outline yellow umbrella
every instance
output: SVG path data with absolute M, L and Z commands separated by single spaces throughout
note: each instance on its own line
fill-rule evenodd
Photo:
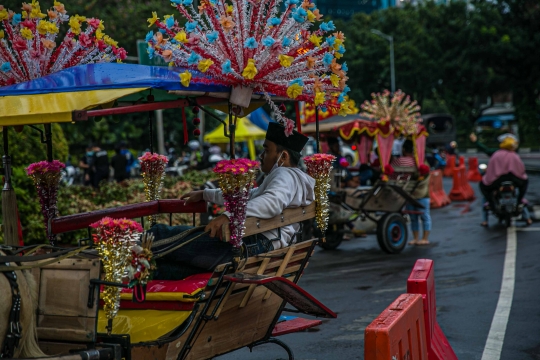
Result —
M 248 144 L 249 155 L 250 159 L 255 160 L 256 156 L 254 141 L 264 139 L 266 134 L 266 132 L 257 126 L 250 122 L 248 118 L 238 118 L 235 134 L 235 142 L 247 142 Z M 229 138 L 224 135 L 224 126 L 222 123 L 220 126 L 211 132 L 207 133 L 204 137 L 204 141 L 212 144 L 229 143 Z

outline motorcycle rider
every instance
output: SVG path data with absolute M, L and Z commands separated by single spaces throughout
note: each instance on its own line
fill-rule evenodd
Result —
M 512 134 L 506 134 L 499 136 L 500 145 L 500 149 L 493 153 L 490 158 L 485 175 L 483 176 L 479 186 L 482 193 L 486 199 L 492 210 L 494 206 L 493 192 L 499 188 L 502 182 L 511 181 L 518 189 L 518 194 L 517 203 L 521 206 L 523 198 L 526 192 L 528 184 L 528 179 L 523 162 L 516 152 L 518 145 L 518 139 Z M 527 224 L 531 223 L 531 219 L 527 219 Z M 487 221 L 481 224 L 487 227 Z

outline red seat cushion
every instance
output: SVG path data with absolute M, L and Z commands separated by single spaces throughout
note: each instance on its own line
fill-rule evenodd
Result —
M 121 289 L 121 294 L 120 309 L 133 309 L 172 310 L 181 311 L 192 310 L 197 298 L 191 297 L 203 290 L 206 286 L 212 275 L 212 273 L 195 274 L 182 280 L 152 280 L 147 283 L 146 294 L 146 301 L 142 303 L 138 303 L 132 302 L 132 289 L 124 288 Z M 101 300 L 99 305 L 103 306 Z

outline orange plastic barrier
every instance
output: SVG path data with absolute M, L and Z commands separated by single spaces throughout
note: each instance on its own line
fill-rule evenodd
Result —
M 467 201 L 474 200 L 475 196 L 474 191 L 468 182 L 464 164 L 458 167 L 454 168 L 453 181 L 453 185 L 452 189 L 449 194 L 450 200 L 455 201 Z
M 468 160 L 468 168 L 467 177 L 469 181 L 475 182 L 479 182 L 482 180 L 482 176 L 479 171 L 478 168 L 478 159 L 475 157 L 470 157 Z
M 448 197 L 444 190 L 443 185 L 443 180 L 442 182 L 443 175 L 441 170 L 435 170 L 431 172 L 430 177 L 429 189 L 430 197 L 430 208 L 440 208 L 447 205 L 452 201 Z
M 424 324 L 424 312 L 422 302 L 422 296 L 418 294 L 402 294 L 371 323 L 365 330 L 364 360 L 387 360 L 394 359 L 427 360 L 427 349 L 426 336 Z
M 436 315 L 436 303 L 434 273 L 434 264 L 432 260 L 426 259 L 418 259 L 407 281 L 407 292 L 410 294 L 421 294 L 423 299 L 423 305 L 427 348 L 429 360 L 457 360 L 457 357 L 440 327 L 437 322 Z
M 463 165 L 461 166 L 460 167 L 460 178 L 462 182 L 462 188 L 466 195 L 466 200 L 473 200 L 475 199 L 475 195 L 474 190 L 470 184 L 468 180 L 467 173 L 464 165 Z
M 443 176 L 446 177 L 452 177 L 454 172 L 455 165 L 455 161 L 456 159 L 455 155 L 448 155 L 446 160 L 447 160 L 445 169 L 443 171 Z

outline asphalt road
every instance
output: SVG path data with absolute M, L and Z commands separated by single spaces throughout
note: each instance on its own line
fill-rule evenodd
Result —
M 434 259 L 438 321 L 459 359 L 481 359 L 496 310 L 500 295 L 508 236 L 506 228 L 496 225 L 494 219 L 489 229 L 480 227 L 480 200 L 469 203 L 454 203 L 442 209 L 432 210 L 433 226 L 431 245 L 423 247 L 408 246 L 400 255 L 387 255 L 380 250 L 374 236 L 346 241 L 335 252 L 317 249 L 299 284 L 338 314 L 338 319 L 323 320 L 323 325 L 313 330 L 279 337 L 291 346 L 298 360 L 349 359 L 364 359 L 364 329 L 400 294 L 406 292 L 406 280 L 417 258 Z M 508 322 L 505 330 L 500 357 L 490 357 L 484 359 L 540 359 L 540 308 L 538 304 L 540 297 L 540 240 L 540 222 L 523 230 L 524 223 L 516 222 L 517 240 L 514 285 Z M 219 357 L 219 360 L 245 359 L 260 360 L 286 359 L 285 352 L 276 345 L 266 345 L 254 348 L 251 354 L 247 348 Z M 540 189 L 540 177 L 532 176 L 529 189 Z M 447 179 L 444 187 L 452 186 Z

